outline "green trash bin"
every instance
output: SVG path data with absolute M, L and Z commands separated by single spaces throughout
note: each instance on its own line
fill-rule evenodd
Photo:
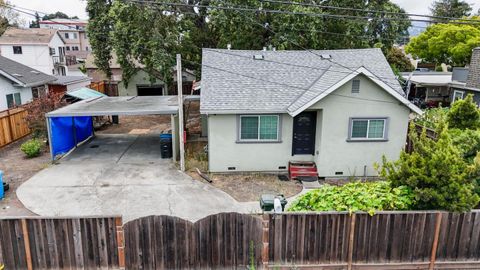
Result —
M 287 203 L 287 201 L 283 194 L 276 195 L 270 194 L 262 194 L 260 200 L 260 206 L 263 211 L 272 211 L 274 208 L 274 199 L 278 197 L 280 200 L 282 207 L 283 212 Z

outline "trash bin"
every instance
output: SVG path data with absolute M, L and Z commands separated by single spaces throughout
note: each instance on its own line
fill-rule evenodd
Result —
M 283 194 L 276 195 L 270 194 L 262 194 L 260 200 L 260 206 L 263 211 L 272 211 L 274 208 L 274 200 L 275 198 L 279 198 L 282 206 L 282 210 L 284 210 L 287 203 L 287 201 Z
M 172 158 L 172 134 L 161 134 L 160 137 L 161 155 L 161 156 L 163 159 Z
M 3 171 L 0 170 L 0 199 L 3 199 L 4 197 L 4 192 Z

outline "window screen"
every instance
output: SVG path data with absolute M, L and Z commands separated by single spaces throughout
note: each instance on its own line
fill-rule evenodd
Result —
M 13 46 L 13 53 L 16 54 L 22 54 L 22 47 L 20 46 Z
M 353 119 L 351 122 L 351 130 L 350 139 L 385 139 L 385 129 L 386 119 Z
M 251 116 L 240 116 L 240 140 L 250 140 L 248 141 L 256 140 L 260 141 L 264 140 L 267 141 L 278 140 L 279 120 L 279 115 L 253 115 Z

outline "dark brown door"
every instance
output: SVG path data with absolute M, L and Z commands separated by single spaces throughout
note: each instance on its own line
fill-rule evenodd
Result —
M 292 155 L 304 155 L 309 154 L 314 155 L 315 151 L 315 144 L 316 122 L 316 112 L 303 112 L 294 118 L 293 129 Z

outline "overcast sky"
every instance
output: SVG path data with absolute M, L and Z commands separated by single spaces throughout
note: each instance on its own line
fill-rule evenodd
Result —
M 26 8 L 39 11 L 40 14 L 41 12 L 52 13 L 58 11 L 64 12 L 70 16 L 77 16 L 80 18 L 86 19 L 87 15 L 85 11 L 86 0 L 9 0 L 12 4 L 22 8 Z M 407 11 L 408 13 L 429 14 L 429 7 L 434 0 L 392 0 Z M 480 7 L 480 0 L 467 0 L 467 2 L 471 3 L 475 13 Z M 33 17 L 26 15 L 24 15 L 25 20 L 31 21 Z

